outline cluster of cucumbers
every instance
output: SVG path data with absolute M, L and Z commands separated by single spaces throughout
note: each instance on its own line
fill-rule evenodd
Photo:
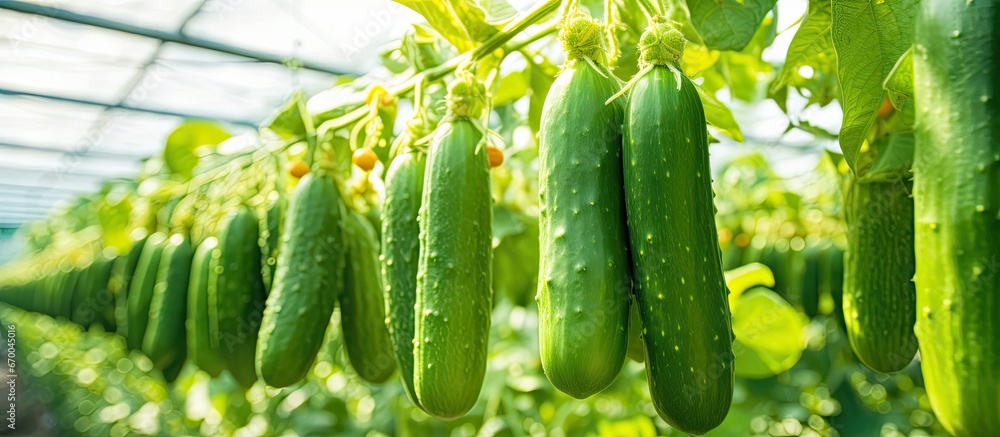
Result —
M 540 136 L 540 211 L 539 338 L 542 365 L 548 379 L 561 391 L 581 399 L 606 389 L 617 377 L 630 350 L 646 364 L 650 394 L 658 414 L 674 428 L 699 435 L 717 427 L 728 413 L 733 393 L 734 374 L 730 312 L 715 221 L 705 115 L 697 89 L 677 67 L 685 37 L 669 23 L 654 21 L 639 41 L 641 70 L 624 91 L 606 66 L 600 24 L 582 15 L 566 21 L 561 35 L 568 52 L 567 64 L 552 86 L 544 106 Z M 629 342 L 629 330 L 640 333 L 641 342 Z

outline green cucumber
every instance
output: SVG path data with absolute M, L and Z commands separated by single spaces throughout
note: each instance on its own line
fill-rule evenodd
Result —
M 147 327 L 150 306 L 154 292 L 160 261 L 167 238 L 166 234 L 159 232 L 149 235 L 136 266 L 129 290 L 127 305 L 127 329 L 126 343 L 129 349 L 137 350 L 141 348 Z
M 115 298 L 110 289 L 111 278 L 113 270 L 117 257 L 107 255 L 103 253 L 98 255 L 96 271 L 93 282 L 96 291 L 94 311 L 97 313 L 97 319 L 102 325 L 105 331 L 113 333 L 117 330 L 115 315 Z
M 609 71 L 584 60 L 578 60 L 563 70 L 552 85 L 544 103 L 539 141 L 539 199 L 540 265 L 537 297 L 539 320 L 539 344 L 542 367 L 548 379 L 557 389 L 576 398 L 583 399 L 601 391 L 613 383 L 621 371 L 627 352 L 631 285 L 624 196 L 622 191 L 621 128 L 623 109 L 619 100 L 605 106 L 605 102 L 620 88 Z
M 134 242 L 126 255 L 119 257 L 115 260 L 109 285 L 109 289 L 114 298 L 114 314 L 116 325 L 116 331 L 122 338 L 127 338 L 128 314 L 128 295 L 134 273 L 148 236 L 143 232 Z
M 348 357 L 356 373 L 368 382 L 379 383 L 386 381 L 392 375 L 396 368 L 392 341 L 389 337 L 385 313 L 385 305 L 378 259 L 379 245 L 374 228 L 365 217 L 352 211 L 347 213 L 344 226 L 348 260 L 345 264 L 344 289 L 339 296 L 342 333 Z
M 463 415 L 473 407 L 481 390 L 486 368 L 492 298 L 491 289 L 492 207 L 487 153 L 480 130 L 466 117 L 454 114 L 452 106 L 449 110 L 450 116 L 437 127 L 428 153 L 419 218 L 420 252 L 417 280 L 415 314 L 414 385 L 421 408 L 435 417 L 449 419 Z M 453 104 L 474 106 L 468 97 L 454 97 L 453 93 L 458 86 L 474 90 L 482 85 L 460 79 L 451 85 L 448 97 Z
M 923 0 L 916 21 L 914 56 L 914 84 L 916 111 L 916 141 L 914 169 L 915 229 L 917 310 L 916 333 L 919 340 L 923 374 L 929 399 L 937 418 L 948 432 L 957 436 L 993 436 L 1000 428 L 1000 270 L 1000 111 L 1000 4 L 995 0 L 952 1 L 944 0 Z
M 261 271 L 261 258 L 258 244 L 259 232 L 259 219 L 249 207 L 239 207 L 236 211 L 229 214 L 221 221 L 217 235 L 218 246 L 210 264 L 211 274 L 208 291 L 209 328 L 212 345 L 225 362 L 229 371 L 242 386 L 249 387 L 256 383 L 255 354 L 266 294 Z
M 300 181 L 291 196 L 281 237 L 281 245 L 273 287 L 267 298 L 260 330 L 256 353 L 256 369 L 267 384 L 276 387 L 285 387 L 300 381 L 307 374 L 322 344 L 338 295 L 343 291 L 344 249 L 342 222 L 345 212 L 339 189 L 331 177 L 320 171 L 308 173 Z
M 284 218 L 284 211 L 286 200 L 282 192 L 277 189 L 268 194 L 267 206 L 265 213 L 261 215 L 259 226 L 261 233 L 260 241 L 262 254 L 261 265 L 261 271 L 266 291 L 270 292 L 273 282 L 279 248 L 281 225 Z
M 419 226 L 417 220 L 422 194 L 426 154 L 415 150 L 395 156 L 385 176 L 385 199 L 382 211 L 382 271 L 385 288 L 384 296 L 387 315 L 387 326 L 393 345 L 405 392 L 414 405 L 419 404 L 413 384 L 414 362 L 413 348 L 415 323 L 414 310 L 416 295 L 416 278 L 419 261 Z
M 71 321 L 85 329 L 89 328 L 91 322 L 93 322 L 93 312 L 84 308 L 85 303 L 88 307 L 91 299 L 91 282 L 92 274 L 92 263 L 76 269 L 78 276 L 74 286 L 71 290 L 70 298 L 70 302 L 67 308 L 68 314 Z
M 731 318 L 716 227 L 709 159 L 707 126 L 703 107 L 696 86 L 675 67 L 664 66 L 664 60 L 656 60 L 632 83 L 625 115 L 623 149 L 625 199 L 637 300 L 643 325 L 650 396 L 659 415 L 674 428 L 692 434 L 702 434 L 718 426 L 728 414 L 733 394 L 734 375 Z M 683 37 L 667 24 L 655 23 L 642 37 L 644 43 L 659 44 Z M 643 59 L 651 54 L 644 48 Z
M 184 331 L 187 291 L 190 279 L 190 272 L 194 249 L 187 235 L 178 233 L 172 235 L 164 245 L 161 256 L 150 306 L 147 326 L 142 343 L 142 350 L 153 362 L 155 368 L 166 369 L 184 354 L 186 348 Z
M 876 371 L 890 373 L 900 371 L 913 360 L 917 350 L 917 341 L 913 330 L 916 314 L 913 277 L 915 269 L 914 256 L 914 207 L 911 195 L 911 184 L 902 178 L 887 182 L 871 182 L 856 177 L 849 190 L 846 202 L 846 221 L 848 228 L 848 247 L 845 253 L 845 278 L 842 301 L 846 330 L 852 349 L 863 364 Z
M 212 271 L 211 267 L 212 259 L 218 246 L 218 240 L 214 237 L 208 237 L 200 243 L 194 254 L 191 269 L 187 300 L 187 316 L 185 324 L 186 329 L 188 356 L 193 363 L 213 377 L 218 376 L 225 368 L 225 363 L 212 346 L 209 325 L 209 309 L 208 304 L 209 288 L 215 285 L 210 280 Z

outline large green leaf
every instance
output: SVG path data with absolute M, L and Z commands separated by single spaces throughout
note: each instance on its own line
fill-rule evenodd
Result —
M 836 55 L 831 37 L 832 16 L 830 0 L 810 0 L 807 13 L 789 46 L 785 61 L 778 76 L 771 86 L 771 92 L 776 93 L 799 75 L 799 70 L 805 66 L 812 67 L 814 75 L 821 71 L 832 71 L 835 67 Z
M 892 104 L 899 113 L 903 125 L 907 127 L 912 127 L 914 122 L 915 110 L 913 98 L 913 84 L 914 86 L 912 47 L 901 56 L 885 81 L 883 87 L 887 91 Z
M 742 50 L 751 40 L 765 16 L 775 6 L 776 0 L 686 0 L 692 22 L 707 47 L 719 50 Z
M 163 155 L 164 161 L 170 172 L 184 180 L 191 179 L 192 171 L 199 162 L 197 149 L 204 146 L 213 147 L 231 137 L 230 133 L 216 123 L 207 121 L 188 121 L 177 128 L 167 137 Z
M 791 305 L 774 292 L 765 288 L 755 288 L 743 294 L 736 302 L 733 308 L 732 321 L 734 334 L 736 338 L 733 344 L 737 376 L 751 378 L 764 378 L 781 373 L 789 369 L 797 363 L 806 345 L 802 335 L 804 324 L 800 315 Z
M 900 57 L 911 45 L 918 0 L 839 0 L 832 3 L 832 37 L 838 60 L 838 72 L 842 93 L 841 102 L 844 114 L 840 137 L 840 144 L 849 165 L 856 170 L 857 159 L 868 132 L 886 95 L 882 85 Z

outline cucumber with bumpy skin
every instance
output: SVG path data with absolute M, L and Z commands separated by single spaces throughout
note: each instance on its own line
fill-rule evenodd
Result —
M 257 379 L 255 364 L 255 354 L 265 299 L 265 286 L 261 272 L 261 253 L 258 245 L 259 231 L 259 219 L 250 208 L 242 206 L 222 219 L 217 233 L 218 245 L 210 263 L 208 295 L 209 329 L 213 347 L 226 363 L 228 370 L 243 387 L 251 387 Z
M 188 356 L 192 362 L 211 376 L 216 377 L 225 369 L 225 363 L 212 346 L 209 325 L 209 310 L 208 306 L 209 288 L 214 285 L 211 281 L 211 270 L 212 257 L 216 252 L 218 241 L 215 237 L 208 237 L 200 243 L 195 252 L 192 263 L 187 301 L 187 318 L 185 323 L 187 339 Z
M 373 227 L 366 218 L 351 210 L 345 220 L 345 236 L 348 260 L 345 266 L 345 288 L 339 296 L 342 332 L 347 353 L 352 366 L 359 376 L 368 382 L 379 383 L 386 381 L 396 370 L 392 341 L 390 340 L 386 323 L 385 307 L 378 261 L 378 241 Z
M 171 236 L 164 245 L 157 273 L 157 279 L 150 305 L 148 321 L 141 350 L 153 361 L 155 368 L 167 369 L 179 359 L 183 361 L 186 347 L 184 331 L 184 323 L 191 264 L 194 250 L 188 237 L 179 233 Z
M 916 331 L 920 346 L 921 366 L 931 406 L 945 429 L 956 436 L 993 436 L 1000 428 L 1000 266 L 1000 113 L 1000 4 L 995 0 L 922 0 L 916 23 L 914 54 L 914 96 L 916 107 L 916 139 L 914 175 L 917 318 Z
M 143 231 L 135 239 L 127 254 L 116 258 L 109 284 L 109 290 L 114 298 L 114 316 L 116 324 L 116 332 L 123 338 L 127 338 L 128 308 L 128 295 L 134 273 L 144 246 L 148 236 Z
M 623 109 L 619 100 L 605 104 L 620 88 L 610 72 L 591 57 L 600 57 L 600 51 L 587 57 L 570 47 L 570 61 L 554 82 L 545 100 L 539 137 L 540 267 L 537 297 L 539 320 L 539 344 L 542 367 L 548 379 L 557 389 L 576 398 L 586 398 L 608 387 L 620 374 L 627 352 L 631 287 L 621 161 L 621 128 Z M 585 32 L 588 27 L 599 30 L 599 25 L 589 18 L 574 18 L 560 36 L 568 46 L 573 31 Z M 589 33 L 600 40 L 601 30 Z
M 912 280 L 915 269 L 913 201 L 908 177 L 886 181 L 867 181 L 862 177 L 854 179 L 845 202 L 849 244 L 845 253 L 845 279 L 843 293 L 843 310 L 847 335 L 851 346 L 859 360 L 873 370 L 888 373 L 899 371 L 911 362 L 917 351 L 917 341 L 913 330 L 916 314 L 914 284 Z
M 345 213 L 339 189 L 331 177 L 319 170 L 308 174 L 300 180 L 291 196 L 281 237 L 281 245 L 273 287 L 268 295 L 261 324 L 255 357 L 257 371 L 266 383 L 275 387 L 289 386 L 304 378 L 319 351 L 337 299 L 343 288 L 344 248 L 342 221 Z
M 484 108 L 485 87 L 468 74 L 460 77 L 450 85 L 448 117 L 436 129 L 428 154 L 422 202 L 419 214 L 420 236 L 420 254 L 417 278 L 415 316 L 414 385 L 421 407 L 432 416 L 449 419 L 465 414 L 475 403 L 481 389 L 486 369 L 491 307 L 492 210 L 488 158 L 481 131 L 471 120 L 479 116 Z
M 419 405 L 413 385 L 413 347 L 415 322 L 414 317 L 414 308 L 416 296 L 416 278 L 419 259 L 419 226 L 417 220 L 421 200 L 426 156 L 423 152 L 414 150 L 395 156 L 386 174 L 385 200 L 382 211 L 382 271 L 385 289 L 384 297 L 387 316 L 387 324 L 407 396 L 415 405 Z
M 667 24 L 655 21 L 641 38 L 640 47 L 645 71 L 632 82 L 625 118 L 623 148 L 625 199 L 634 271 L 636 294 L 643 325 L 648 381 L 654 406 L 661 417 L 674 428 L 693 434 L 702 434 L 718 426 L 728 413 L 733 395 L 734 373 L 733 337 L 727 287 L 724 278 L 715 220 L 706 120 L 699 94 L 693 83 L 674 66 L 683 46 L 684 36 Z

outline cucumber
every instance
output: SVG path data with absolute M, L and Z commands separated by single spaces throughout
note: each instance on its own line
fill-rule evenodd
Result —
M 843 293 L 843 310 L 847 335 L 851 346 L 859 360 L 871 369 L 884 373 L 900 371 L 913 360 L 917 350 L 917 341 L 913 330 L 916 314 L 913 277 L 915 268 L 913 200 L 910 196 L 911 184 L 902 179 L 889 182 L 871 182 L 855 177 L 845 202 L 848 231 L 848 247 L 845 253 L 845 279 Z
M 345 224 L 345 236 L 348 260 L 345 266 L 344 280 L 345 284 L 343 292 L 339 296 L 342 333 L 348 357 L 353 368 L 362 379 L 374 383 L 382 383 L 392 375 L 396 368 L 392 341 L 389 337 L 385 313 L 385 305 L 378 259 L 379 250 L 377 236 L 373 227 L 366 218 L 352 211 L 347 213 Z
M 259 225 L 261 232 L 260 242 L 262 255 L 261 263 L 261 271 L 266 291 L 270 291 L 273 284 L 274 275 L 279 247 L 281 226 L 284 216 L 284 211 L 286 200 L 282 192 L 276 189 L 268 195 L 266 212 L 261 216 Z
M 75 282 L 75 286 L 70 289 L 69 302 L 66 310 L 70 320 L 74 323 L 81 326 L 86 330 L 93 321 L 94 315 L 92 311 L 84 308 L 85 304 L 88 308 L 91 303 L 91 292 L 92 264 L 88 264 L 82 267 L 79 267 L 75 270 L 78 276 Z
M 136 266 L 129 290 L 127 305 L 127 329 L 126 344 L 129 349 L 137 350 L 141 348 L 147 327 L 149 312 L 161 258 L 167 237 L 165 233 L 157 232 L 149 236 L 144 246 Z
M 208 304 L 209 288 L 215 285 L 210 282 L 212 257 L 216 252 L 218 241 L 215 237 L 209 237 L 201 242 L 194 253 L 188 289 L 186 326 L 187 355 L 194 364 L 213 377 L 217 377 L 225 368 L 225 363 L 212 346 L 209 325 L 209 311 Z
M 708 148 L 708 132 L 702 103 L 694 84 L 674 67 L 664 66 L 664 60 L 653 60 L 644 74 L 633 80 L 625 115 L 623 149 L 625 199 L 637 301 L 643 325 L 648 381 L 653 405 L 661 417 L 674 428 L 692 434 L 702 434 L 718 426 L 728 413 L 733 395 L 734 377 L 731 318 L 716 227 Z M 662 44 L 683 36 L 667 24 L 655 23 L 641 38 L 647 43 Z M 644 47 L 642 57 L 648 59 L 649 49 Z
M 128 314 L 128 294 L 136 267 L 148 236 L 143 232 L 133 243 L 127 254 L 116 259 L 114 265 L 109 283 L 109 289 L 114 297 L 114 315 L 116 323 L 116 331 L 122 338 L 127 338 Z
M 96 291 L 94 312 L 95 311 L 97 320 L 101 323 L 105 331 L 112 333 L 117 330 L 115 315 L 115 296 L 111 293 L 110 286 L 112 273 L 117 257 L 107 255 L 102 253 L 98 257 L 95 263 L 97 265 L 93 283 Z
M 405 392 L 413 404 L 419 406 L 413 383 L 414 360 L 413 347 L 415 322 L 414 317 L 414 308 L 416 296 L 416 278 L 419 259 L 419 228 L 417 217 L 421 202 L 426 155 L 420 151 L 413 150 L 396 156 L 391 163 L 385 177 L 385 199 L 382 210 L 382 271 L 385 288 L 384 294 L 388 331 L 391 337 Z
M 1000 89 L 1000 4 L 995 0 L 954 1 L 924 0 L 920 4 L 915 33 L 914 75 L 916 114 L 916 141 L 914 175 L 917 316 L 916 333 L 919 340 L 923 374 L 930 403 L 944 428 L 955 436 L 993 436 L 1000 427 L 1000 246 L 1000 112 L 997 93 Z
M 259 330 L 266 297 L 264 283 L 261 274 L 261 256 L 258 244 L 259 233 L 258 218 L 250 208 L 242 206 L 222 219 L 218 231 L 218 246 L 211 258 L 208 292 L 209 329 L 212 346 L 226 363 L 227 369 L 242 386 L 249 387 L 256 383 L 255 356 Z
M 166 369 L 184 356 L 186 347 L 184 329 L 186 310 L 186 303 L 192 260 L 194 252 L 190 239 L 184 234 L 172 234 L 164 245 L 159 265 L 148 317 L 148 322 L 142 345 L 142 350 L 153 362 L 155 368 Z
M 579 399 L 587 398 L 611 385 L 620 373 L 627 353 L 631 285 L 624 196 L 622 191 L 621 128 L 623 110 L 620 99 L 606 106 L 604 102 L 618 91 L 618 85 L 607 70 L 584 60 L 577 60 L 562 71 L 551 87 L 543 107 L 539 140 L 539 240 L 540 262 L 537 300 L 539 319 L 539 344 L 542 368 L 550 382 L 559 390 Z
M 75 297 L 83 275 L 83 271 L 75 266 L 68 266 L 69 270 L 64 270 L 59 281 L 59 294 L 53 297 L 49 304 L 50 310 L 53 313 L 72 321 L 74 297 Z
M 488 158 L 481 131 L 467 117 L 478 117 L 483 102 L 475 100 L 486 93 L 481 84 L 469 77 L 461 77 L 450 85 L 448 116 L 437 128 L 429 149 L 419 217 L 420 253 L 417 280 L 415 314 L 414 385 L 420 405 L 430 415 L 446 420 L 463 415 L 473 407 L 481 390 L 486 368 L 492 300 L 491 283 L 492 208 Z M 466 113 L 455 113 L 456 109 L 468 109 Z M 458 92 L 470 94 L 459 97 Z
M 345 213 L 339 190 L 332 178 L 320 171 L 308 173 L 300 180 L 291 196 L 281 237 L 281 246 L 273 287 L 267 298 L 256 351 L 256 367 L 259 374 L 267 384 L 276 387 L 289 386 L 304 378 L 319 351 L 338 296 L 342 292 L 345 248 L 343 239 L 342 222 Z

